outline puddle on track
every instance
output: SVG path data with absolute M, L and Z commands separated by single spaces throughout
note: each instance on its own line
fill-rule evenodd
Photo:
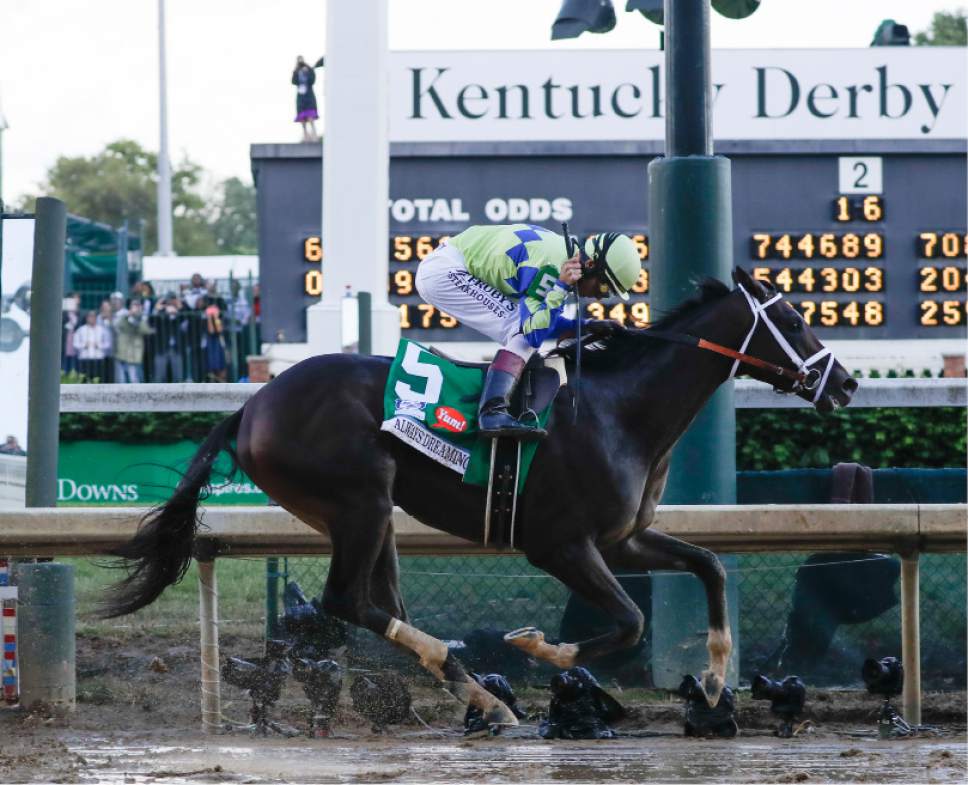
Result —
M 883 741 L 872 739 L 780 740 L 767 737 L 718 741 L 664 737 L 632 738 L 592 742 L 502 738 L 469 742 L 458 737 L 445 739 L 371 737 L 356 739 L 255 739 L 228 736 L 208 744 L 197 738 L 182 744 L 117 743 L 118 738 L 88 738 L 67 743 L 70 751 L 83 756 L 87 763 L 78 773 L 81 782 L 119 783 L 230 782 L 304 782 L 337 783 L 366 781 L 423 782 L 633 782 L 654 781 L 684 783 L 713 782 L 965 782 L 966 750 L 963 740 L 950 738 Z

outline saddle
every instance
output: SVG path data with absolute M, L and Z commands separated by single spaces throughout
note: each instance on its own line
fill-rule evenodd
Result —
M 504 549 L 514 549 L 520 546 L 520 528 L 516 527 L 518 487 L 518 478 L 521 466 L 521 441 L 510 437 L 492 439 L 482 543 Z M 509 412 L 516 417 L 534 417 L 550 405 L 561 388 L 564 380 L 558 369 L 564 365 L 556 357 L 548 361 L 536 352 L 530 359 L 510 403 Z M 480 369 L 485 374 L 490 364 L 456 360 L 434 346 L 430 352 L 460 367 Z M 553 424 L 553 413 L 545 427 L 550 431 Z
M 530 411 L 540 412 L 553 401 L 564 381 L 563 374 L 564 363 L 557 357 L 545 358 L 535 352 L 527 363 L 520 382 L 511 400 L 510 412 L 517 417 Z M 428 349 L 433 354 L 458 367 L 477 369 L 486 374 L 490 364 L 483 362 L 472 362 L 456 359 L 434 346 Z

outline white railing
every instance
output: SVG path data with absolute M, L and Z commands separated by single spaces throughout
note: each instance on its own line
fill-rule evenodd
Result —
M 655 528 L 690 541 L 709 545 L 725 552 L 735 551 L 862 548 L 897 552 L 901 555 L 902 657 L 906 671 L 903 699 L 905 716 L 913 725 L 921 722 L 919 586 L 919 553 L 926 550 L 965 551 L 967 504 L 917 504 L 913 505 L 789 505 L 659 506 Z M 279 508 L 205 508 L 199 538 L 210 543 L 211 560 L 199 562 L 203 732 L 215 732 L 210 718 L 221 716 L 215 562 L 214 556 L 239 554 L 326 553 L 330 550 L 329 538 Z M 102 554 L 133 535 L 143 508 L 54 508 L 0 512 L 0 552 L 24 555 Z M 494 553 L 493 549 L 435 531 L 398 510 L 393 521 L 399 551 L 406 553 Z
M 722 552 L 751 552 L 844 549 L 880 550 L 900 553 L 965 551 L 966 504 L 824 504 L 820 505 L 773 505 L 659 506 L 654 527 L 670 535 Z M 21 556 L 101 555 L 130 539 L 147 508 L 127 507 L 62 507 L 0 511 L 0 553 Z M 330 551 L 330 539 L 279 507 L 210 506 L 202 509 L 203 528 L 199 530 L 198 539 L 210 542 L 218 555 L 277 555 L 324 554 Z M 428 527 L 398 508 L 394 513 L 394 532 L 399 551 L 404 554 L 494 555 L 500 551 Z
M 255 383 L 183 383 L 161 384 L 146 383 L 133 385 L 117 384 L 73 384 L 61 386 L 61 412 L 129 412 L 138 411 L 169 412 L 236 411 L 264 385 Z M 968 400 L 968 380 L 956 378 L 920 379 L 861 379 L 859 387 L 850 408 L 967 406 Z M 746 379 L 735 382 L 735 400 L 737 408 L 777 408 L 810 407 L 809 403 L 795 396 L 777 394 L 764 384 Z

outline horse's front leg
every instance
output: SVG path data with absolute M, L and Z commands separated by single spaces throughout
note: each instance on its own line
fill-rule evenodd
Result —
M 718 558 L 710 551 L 650 529 L 642 529 L 628 539 L 605 551 L 605 560 L 614 569 L 629 569 L 637 571 L 668 570 L 691 572 L 703 582 L 707 597 L 709 621 L 707 643 L 709 655 L 709 669 L 703 672 L 702 684 L 709 706 L 716 707 L 725 684 L 726 667 L 732 650 L 732 643 L 726 604 L 726 573 Z
M 610 632 L 581 642 L 552 644 L 545 641 L 543 633 L 532 626 L 508 633 L 505 640 L 537 658 L 542 659 L 564 669 L 589 662 L 603 655 L 634 646 L 641 638 L 644 622 L 643 615 L 612 574 L 599 552 L 590 540 L 582 538 L 557 547 L 552 552 L 536 556 L 528 553 L 529 560 L 536 566 L 555 577 L 583 599 L 599 608 L 615 622 L 615 628 Z

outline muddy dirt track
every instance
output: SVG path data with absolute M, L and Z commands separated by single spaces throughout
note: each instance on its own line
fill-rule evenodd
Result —
M 0 708 L 0 783 L 41 782 L 167 783 L 520 782 L 808 782 L 962 782 L 966 781 L 965 693 L 927 693 L 923 720 L 941 727 L 941 736 L 883 741 L 876 739 L 874 720 L 878 702 L 859 692 L 810 691 L 806 715 L 814 729 L 793 740 L 774 739 L 768 706 L 741 692 L 738 704 L 739 737 L 732 740 L 699 740 L 682 738 L 682 707 L 678 698 L 643 690 L 612 691 L 634 714 L 616 729 L 620 738 L 600 741 L 544 741 L 535 732 L 540 713 L 547 709 L 548 693 L 539 689 L 519 689 L 519 702 L 530 711 L 522 726 L 494 739 L 466 740 L 461 735 L 462 706 L 426 680 L 412 684 L 415 715 L 379 734 L 353 709 L 346 684 L 331 738 L 260 738 L 238 729 L 216 736 L 201 735 L 197 649 L 186 642 L 149 640 L 78 639 L 78 711 L 65 718 Z M 290 683 L 272 715 L 296 727 L 306 727 L 308 706 L 298 686 Z M 228 723 L 245 723 L 249 702 L 240 691 L 222 684 L 223 712 Z M 229 651 L 239 642 L 223 641 Z
M 964 736 L 955 735 L 934 739 L 884 741 L 822 733 L 803 739 L 781 740 L 765 735 L 745 735 L 730 741 L 695 740 L 672 736 L 627 737 L 604 741 L 542 741 L 527 727 L 503 738 L 468 741 L 459 736 L 397 730 L 390 737 L 340 736 L 327 739 L 254 739 L 244 734 L 207 738 L 187 733 L 89 733 L 49 729 L 26 731 L 8 752 L 0 753 L 0 780 L 6 783 L 39 781 L 119 783 L 194 782 L 279 783 L 419 782 L 442 783 L 471 782 L 672 782 L 676 783 L 965 782 L 966 773 Z

